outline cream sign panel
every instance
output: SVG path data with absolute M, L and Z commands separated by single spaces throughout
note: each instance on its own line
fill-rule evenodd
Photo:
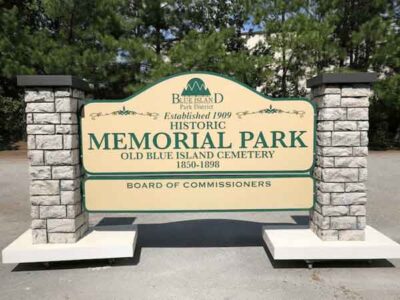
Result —
M 81 130 L 83 165 L 88 174 L 109 174 L 113 173 L 148 174 L 232 173 L 307 172 L 313 167 L 313 161 L 315 136 L 314 129 L 315 118 L 313 105 L 305 99 L 269 99 L 237 82 L 218 75 L 207 73 L 187 73 L 165 79 L 124 100 L 93 100 L 85 105 L 82 113 Z
M 127 179 L 115 177 L 87 179 L 84 184 L 85 196 L 85 208 L 89 211 L 96 212 L 143 211 L 156 211 L 160 212 L 173 211 L 211 211 L 244 210 L 291 209 L 309 209 L 313 206 L 314 183 L 311 177 L 297 177 L 293 176 L 285 178 L 278 177 L 236 178 L 178 178 L 140 179 L 135 178 Z

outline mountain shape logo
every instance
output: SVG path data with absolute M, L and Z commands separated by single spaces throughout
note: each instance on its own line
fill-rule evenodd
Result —
M 191 78 L 193 79 L 189 80 L 186 86 L 183 90 L 181 95 L 184 96 L 210 96 L 210 92 L 203 81 L 204 80 L 202 80 L 198 78 Z

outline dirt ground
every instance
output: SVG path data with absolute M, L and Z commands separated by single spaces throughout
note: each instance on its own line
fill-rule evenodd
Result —
M 135 258 L 118 260 L 112 267 L 104 260 L 54 263 L 47 269 L 40 264 L 0 265 L 0 299 L 200 299 L 400 299 L 400 260 L 378 260 L 369 264 L 365 261 L 353 262 L 322 262 L 315 264 L 314 269 L 308 271 L 303 261 L 285 262 L 273 262 L 261 238 L 261 227 L 266 224 L 285 223 L 291 224 L 307 222 L 307 214 L 299 212 L 260 212 L 254 213 L 119 214 L 91 214 L 91 224 L 104 223 L 138 223 L 139 233 Z M 369 181 L 368 224 L 400 243 L 400 152 L 388 151 L 384 152 L 371 152 L 369 158 Z M 30 223 L 28 196 L 28 165 L 25 149 L 0 152 L 0 249 L 5 247 L 28 228 Z

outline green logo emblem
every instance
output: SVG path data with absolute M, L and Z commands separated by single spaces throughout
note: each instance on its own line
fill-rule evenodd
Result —
M 183 90 L 181 95 L 184 96 L 210 96 L 210 92 L 203 81 L 204 80 L 202 80 L 198 78 L 192 78 L 187 84 L 185 88 Z

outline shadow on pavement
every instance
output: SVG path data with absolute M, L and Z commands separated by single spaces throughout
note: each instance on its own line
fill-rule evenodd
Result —
M 119 226 L 121 225 L 125 226 L 129 225 L 133 225 L 136 219 L 135 217 L 105 217 L 101 219 L 95 226 Z
M 262 231 L 262 226 L 294 226 L 307 224 L 309 218 L 293 218 L 297 223 L 265 223 L 248 221 L 225 219 L 201 219 L 162 223 L 141 224 L 137 224 L 138 230 L 138 234 L 137 247 L 154 247 L 152 248 L 165 247 L 171 248 L 178 247 L 232 247 L 263 246 Z M 115 217 L 104 217 L 96 226 L 96 230 L 104 230 L 101 226 L 116 226 L 116 230 L 119 230 L 119 225 L 133 225 L 136 218 L 126 217 L 119 218 Z
M 296 223 L 296 225 L 309 225 L 309 216 L 307 215 L 292 215 L 291 217 Z
M 234 247 L 261 246 L 263 242 L 261 232 L 263 226 L 269 224 L 248 221 L 244 221 L 224 219 L 209 219 L 205 220 L 194 220 L 155 224 L 138 224 L 138 230 L 139 234 L 137 243 L 139 247 L 167 247 L 171 248 L 176 247 Z M 280 225 L 289 225 L 288 223 L 284 224 L 280 222 Z

